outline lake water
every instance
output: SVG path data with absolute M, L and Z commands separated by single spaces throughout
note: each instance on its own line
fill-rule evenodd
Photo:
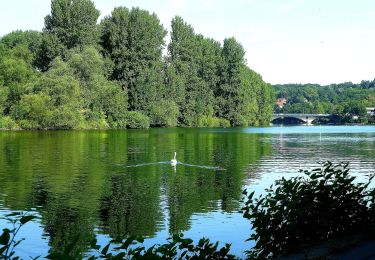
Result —
M 26 258 L 30 256 L 47 255 L 49 251 L 60 250 L 79 235 L 75 250 L 85 252 L 91 239 L 96 237 L 102 245 L 117 236 L 140 235 L 147 237 L 145 246 L 164 242 L 173 233 L 183 232 L 185 236 L 197 240 L 204 236 L 222 243 L 232 243 L 232 252 L 241 257 L 244 251 L 252 246 L 252 242 L 245 242 L 252 232 L 250 223 L 239 214 L 242 189 L 246 188 L 260 193 L 281 176 L 290 177 L 298 174 L 298 170 L 315 168 L 318 162 L 329 160 L 335 162 L 350 161 L 352 173 L 361 177 L 375 170 L 375 126 L 293 126 L 288 127 L 205 129 L 155 129 L 145 130 L 97 131 L 0 132 L 0 216 L 16 211 L 29 211 L 37 215 L 38 219 L 25 225 L 18 236 L 26 238 L 17 248 L 17 255 Z M 169 162 L 176 150 L 179 163 L 175 168 Z M 0 220 L 0 229 L 8 226 L 4 220 Z

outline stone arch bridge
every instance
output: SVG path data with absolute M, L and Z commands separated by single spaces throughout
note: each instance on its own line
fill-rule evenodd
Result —
M 307 124 L 311 124 L 316 118 L 323 117 L 328 117 L 332 115 L 330 114 L 298 114 L 286 113 L 282 114 L 282 113 L 280 114 L 273 114 L 272 119 L 272 121 L 279 118 L 283 119 L 284 118 L 296 118 L 302 121 Z

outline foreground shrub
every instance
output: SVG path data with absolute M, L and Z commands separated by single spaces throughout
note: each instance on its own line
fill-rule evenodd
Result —
M 143 238 L 130 237 L 124 240 L 114 240 L 102 248 L 96 244 L 96 240 L 90 245 L 100 253 L 100 257 L 96 257 L 92 256 L 90 259 L 104 258 L 107 259 L 236 259 L 234 255 L 229 254 L 230 248 L 230 244 L 226 244 L 225 247 L 218 249 L 218 242 L 212 244 L 209 239 L 203 238 L 195 245 L 193 244 L 193 240 L 188 238 L 184 238 L 182 234 L 178 234 L 168 239 L 167 243 L 160 245 L 157 244 L 147 249 L 142 244 L 144 240 Z M 114 246 L 114 251 L 109 253 L 108 250 L 112 246 Z M 61 255 L 56 258 L 65 257 Z
M 275 187 L 268 188 L 265 195 L 254 199 L 254 192 L 250 193 L 243 191 L 246 196 L 244 211 L 244 217 L 250 219 L 255 233 L 249 238 L 256 241 L 255 247 L 248 253 L 250 257 L 261 258 L 271 257 L 276 258 L 291 253 L 331 240 L 354 234 L 364 234 L 373 231 L 375 215 L 372 213 L 374 205 L 374 191 L 368 187 L 373 177 L 371 175 L 366 183 L 359 183 L 355 181 L 355 177 L 349 175 L 348 164 L 334 165 L 330 162 L 326 162 L 318 169 L 301 171 L 305 175 L 292 178 L 288 180 L 284 178 L 275 182 Z
M 90 246 L 91 248 L 90 253 L 84 255 L 80 252 L 75 251 L 74 247 L 78 240 L 68 241 L 68 246 L 59 252 L 52 252 L 43 258 L 52 259 L 98 259 L 235 259 L 234 255 L 229 254 L 230 248 L 230 244 L 226 244 L 224 247 L 218 248 L 218 242 L 212 244 L 209 239 L 201 238 L 197 244 L 193 244 L 193 239 L 185 238 L 181 234 L 171 236 L 166 243 L 161 245 L 157 244 L 147 249 L 143 245 L 144 238 L 138 237 L 131 237 L 124 239 L 119 239 L 111 240 L 108 244 L 103 247 L 97 244 L 97 239 L 91 241 Z M 37 217 L 24 213 L 15 212 L 5 216 L 5 220 L 11 223 L 12 228 L 4 228 L 3 232 L 0 236 L 0 259 L 19 259 L 15 255 L 17 246 L 24 240 L 15 237 L 23 225 Z
M 11 223 L 11 228 L 3 228 L 2 233 L 0 236 L 0 259 L 18 259 L 18 257 L 13 257 L 15 253 L 15 248 L 21 243 L 23 239 L 17 239 L 16 237 L 19 231 L 23 225 L 32 220 L 36 218 L 36 216 L 30 215 L 26 213 L 19 212 L 15 212 L 4 216 L 6 217 L 2 218 Z

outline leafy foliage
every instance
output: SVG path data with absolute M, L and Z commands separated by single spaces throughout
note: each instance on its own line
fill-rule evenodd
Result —
M 150 122 L 149 117 L 148 117 L 140 112 L 138 111 L 130 111 L 126 113 L 125 118 L 126 126 L 129 128 L 149 128 Z
M 41 46 L 42 40 L 42 33 L 35 31 L 19 31 L 19 30 L 10 33 L 2 37 L 0 43 L 5 47 L 7 54 L 15 58 L 21 59 L 26 62 L 26 63 L 35 67 L 36 57 L 37 59 L 37 54 Z
M 167 100 L 164 100 L 159 103 L 152 106 L 151 107 L 150 115 L 151 125 L 155 126 L 168 127 L 175 127 L 177 124 L 178 114 L 179 112 L 177 104 L 175 102 Z
M 246 126 L 251 125 L 266 124 L 271 120 L 271 105 L 272 96 L 271 91 L 259 91 L 263 89 L 270 89 L 269 85 L 265 84 L 259 76 L 246 67 L 243 47 L 233 38 L 225 39 L 223 47 L 217 41 L 195 34 L 194 29 L 177 15 L 172 21 L 171 41 L 168 47 L 169 56 L 167 60 L 167 85 L 169 90 L 179 106 L 180 114 L 180 125 L 200 127 L 205 126 L 215 126 L 217 122 L 209 122 L 213 118 L 227 119 L 233 127 L 239 125 Z
M 140 111 L 147 115 L 150 111 L 150 106 L 160 100 L 162 92 L 161 91 L 163 83 L 162 70 L 162 50 L 164 43 L 164 38 L 166 35 L 166 31 L 155 14 L 151 14 L 147 11 L 136 8 L 129 10 L 124 7 L 114 8 L 112 15 L 105 18 L 101 24 L 102 31 L 101 44 L 104 50 L 104 55 L 113 61 L 114 67 L 111 78 L 120 82 L 121 86 L 128 95 L 128 106 L 130 110 Z
M 11 118 L 9 116 L 5 116 L 1 118 L 0 119 L 0 129 L 11 130 L 17 130 L 19 129 L 19 125 Z
M 270 86 L 263 81 L 261 77 L 246 66 L 243 47 L 233 38 L 225 39 L 223 47 L 219 42 L 195 33 L 194 29 L 180 17 L 175 17 L 172 21 L 171 41 L 168 46 L 168 54 L 163 57 L 167 32 L 156 14 L 137 8 L 117 7 L 97 25 L 99 13 L 92 0 L 51 0 L 51 13 L 45 17 L 43 32 L 25 31 L 17 31 L 0 38 L 0 116 L 4 117 L 6 128 L 39 129 L 135 128 L 152 126 L 167 127 L 181 126 L 202 127 L 232 126 L 267 125 L 271 119 L 272 93 Z
M 336 123 L 342 122 L 343 123 L 350 122 L 350 115 L 362 116 L 362 117 L 366 115 L 366 107 L 374 107 L 375 101 L 375 90 L 374 81 L 363 81 L 357 85 L 349 82 L 338 84 L 334 84 L 323 86 L 316 84 L 307 84 L 303 85 L 297 84 L 275 85 L 274 87 L 275 93 L 277 98 L 286 98 L 287 104 L 281 108 L 275 105 L 275 112 L 282 113 L 320 113 L 333 114 L 337 117 L 332 117 L 329 122 Z M 324 121 L 319 123 L 325 123 Z
M 212 244 L 209 239 L 205 238 L 200 239 L 196 245 L 193 244 L 193 240 L 188 238 L 184 238 L 182 234 L 177 234 L 168 239 L 167 243 L 160 245 L 155 245 L 147 249 L 142 244 L 144 239 L 140 237 L 130 237 L 123 240 L 121 239 L 113 240 L 101 249 L 99 245 L 96 245 L 96 240 L 92 241 L 91 246 L 100 253 L 100 258 L 111 259 L 187 259 L 235 259 L 234 255 L 229 254 L 230 248 L 230 244 L 226 244 L 223 248 L 218 248 L 218 242 Z M 112 247 L 116 253 L 108 251 Z M 92 257 L 89 259 L 96 259 L 96 257 Z
M 38 63 L 40 68 L 45 71 L 49 68 L 49 64 L 55 57 L 60 55 L 64 56 L 67 50 L 79 46 L 94 45 L 98 42 L 99 32 L 96 23 L 99 16 L 99 12 L 92 1 L 88 0 L 53 0 L 51 3 L 51 13 L 45 17 L 45 26 L 43 30 L 44 34 L 42 48 L 40 49 Z
M 9 222 L 12 226 L 10 229 L 4 227 L 3 232 L 0 236 L 0 258 L 6 260 L 11 259 L 16 260 L 20 258 L 15 255 L 15 249 L 24 239 L 16 240 L 16 236 L 21 228 L 22 226 L 36 218 L 36 216 L 21 212 L 14 212 L 9 214 L 5 215 L 4 219 Z
M 355 177 L 349 175 L 348 164 L 342 164 L 334 165 L 330 162 L 325 162 L 320 169 L 300 171 L 305 175 L 287 179 L 283 178 L 267 189 L 264 197 L 254 198 L 254 192 L 248 193 L 245 189 L 244 193 L 246 197 L 244 209 L 244 217 L 251 220 L 255 233 L 249 238 L 256 241 L 255 247 L 247 253 L 251 256 L 257 258 L 278 257 L 301 250 L 326 241 L 354 234 L 367 234 L 374 231 L 375 218 L 373 213 L 374 203 L 374 189 L 370 189 L 369 186 L 374 176 L 370 176 L 366 183 L 357 182 Z
M 78 48 L 70 50 L 66 61 L 68 66 L 72 70 L 74 77 L 80 81 L 81 99 L 83 102 L 83 106 L 85 119 L 92 123 L 92 122 L 106 120 L 112 127 L 116 128 L 125 127 L 121 122 L 123 115 L 126 111 L 127 102 L 124 93 L 116 82 L 108 80 L 105 75 L 105 64 L 99 51 L 95 48 L 90 46 L 79 49 Z
M 160 245 L 156 244 L 147 249 L 143 245 L 144 239 L 141 237 L 129 237 L 125 239 L 120 238 L 112 240 L 106 245 L 102 247 L 96 244 L 97 242 L 95 237 L 90 244 L 91 249 L 97 252 L 97 256 L 89 253 L 88 259 L 178 259 L 235 259 L 234 255 L 229 254 L 230 248 L 230 244 L 226 244 L 224 247 L 218 248 L 218 242 L 212 244 L 208 238 L 201 238 L 195 246 L 193 240 L 188 238 L 184 238 L 182 234 L 175 234 L 164 244 Z M 4 228 L 0 238 L 0 255 L 1 259 L 12 259 L 16 260 L 20 257 L 14 257 L 15 253 L 15 248 L 25 239 L 16 240 L 16 236 L 23 225 L 36 218 L 36 216 L 25 213 L 14 212 L 5 216 L 5 219 L 10 222 L 13 227 L 12 229 Z M 69 241 L 69 243 L 63 251 L 57 252 L 53 252 L 44 257 L 47 259 L 80 259 L 84 256 L 75 255 L 74 246 L 77 240 Z
M 60 59 L 56 59 L 53 64 L 50 70 L 31 85 L 31 92 L 36 94 L 27 94 L 22 97 L 18 105 L 12 111 L 12 115 L 17 119 L 30 121 L 32 128 L 39 128 L 43 129 L 47 128 L 60 129 L 69 129 L 76 128 L 82 120 L 82 107 L 80 99 L 80 88 L 79 83 L 74 77 L 69 67 Z

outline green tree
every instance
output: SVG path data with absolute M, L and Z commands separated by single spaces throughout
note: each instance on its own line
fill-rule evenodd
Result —
M 105 63 L 101 55 L 96 48 L 90 46 L 82 48 L 77 48 L 70 50 L 67 56 L 67 65 L 71 68 L 76 79 L 80 81 L 81 96 L 83 104 L 85 119 L 92 123 L 104 126 L 107 122 L 109 126 L 117 128 L 120 127 L 125 127 L 124 116 L 126 112 L 126 97 L 120 87 L 116 82 L 107 80 L 105 76 Z
M 219 43 L 211 39 L 205 38 L 201 35 L 196 35 L 193 28 L 189 25 L 180 17 L 176 16 L 172 21 L 172 25 L 171 40 L 168 49 L 169 56 L 167 60 L 168 64 L 167 76 L 168 80 L 167 86 L 173 97 L 179 106 L 180 112 L 180 124 L 190 126 L 205 126 L 208 120 L 214 116 L 214 91 L 218 83 L 218 66 L 220 59 L 221 48 Z
M 21 59 L 30 65 L 34 66 L 38 51 L 41 45 L 42 41 L 42 33 L 35 31 L 23 31 L 17 30 L 6 35 L 1 38 L 0 42 L 8 52 L 8 55 L 16 58 Z
M 366 108 L 365 104 L 362 103 L 364 102 L 354 101 L 356 100 L 348 102 L 344 105 L 344 108 L 343 112 L 346 113 L 353 115 L 358 115 L 358 116 L 367 114 L 366 113 Z
M 40 128 L 63 129 L 71 129 L 78 128 L 83 119 L 83 111 L 80 96 L 80 88 L 79 81 L 75 79 L 72 70 L 60 58 L 56 58 L 53 62 L 50 70 L 41 77 L 40 79 L 33 83 L 32 94 L 27 95 L 22 98 L 20 104 L 12 110 L 13 117 L 20 120 L 25 128 Z M 31 121 L 30 125 L 27 121 Z
M 150 115 L 151 125 L 154 126 L 169 127 L 173 127 L 177 126 L 178 115 L 179 113 L 178 107 L 176 103 L 172 101 L 168 100 L 163 100 L 158 103 L 159 104 L 154 104 L 151 108 Z
M 33 33 L 24 32 L 17 31 L 4 36 L 0 41 L 0 78 L 1 106 L 1 110 L 7 117 L 11 110 L 20 100 L 23 94 L 25 94 L 27 90 L 29 82 L 35 81 L 39 74 L 39 73 L 34 70 L 32 65 L 33 63 L 35 54 L 30 46 L 33 46 L 34 39 L 38 37 Z
M 100 14 L 91 0 L 52 0 L 51 5 L 51 13 L 45 17 L 45 26 L 43 30 L 43 43 L 39 53 L 39 58 L 37 63 L 41 70 L 47 70 L 51 61 L 57 56 L 61 55 L 64 56 L 66 50 L 77 46 L 94 45 L 99 41 L 99 31 L 97 27 L 97 20 Z
M 0 117 L 2 116 L 7 103 L 9 91 L 9 89 L 4 87 L 5 86 L 0 85 Z
M 128 99 L 128 109 L 134 111 L 139 111 L 147 115 L 150 113 L 151 106 L 162 99 L 164 82 L 163 75 L 162 52 L 164 44 L 164 39 L 166 31 L 155 14 L 151 14 L 147 11 L 135 8 L 129 11 L 126 7 L 118 7 L 113 10 L 110 16 L 106 17 L 101 24 L 102 31 L 101 42 L 105 56 L 110 58 L 114 64 L 113 72 L 111 78 L 119 81 L 123 89 L 127 93 Z
M 168 90 L 171 94 L 171 96 L 178 104 L 180 112 L 179 120 L 181 124 L 190 126 L 192 123 L 189 117 L 191 113 L 189 107 L 187 100 L 191 94 L 191 84 L 196 78 L 196 71 L 194 71 L 194 63 L 195 33 L 193 28 L 189 25 L 180 17 L 177 16 L 172 19 L 171 26 L 172 29 L 170 42 L 168 46 L 168 52 L 169 56 L 167 61 L 169 64 L 169 69 L 167 74 L 168 78 Z
M 78 46 L 88 45 L 97 43 L 98 37 L 98 32 L 96 24 L 100 13 L 95 7 L 94 3 L 89 0 L 52 0 L 51 5 L 51 14 L 45 17 L 45 25 L 44 32 L 51 34 L 56 35 L 60 43 L 69 49 Z
M 266 84 L 261 78 L 260 74 L 256 74 L 256 77 L 261 81 L 260 84 L 261 85 L 260 89 L 258 93 L 258 116 L 259 124 L 262 125 L 268 125 L 271 120 L 273 112 L 272 105 L 274 102 L 274 94 L 272 86 L 270 84 Z
M 307 84 L 303 85 L 299 84 L 295 84 L 275 85 L 274 88 L 277 97 L 283 97 L 287 99 L 287 105 L 277 111 L 281 113 L 320 113 L 335 114 L 331 121 L 334 123 L 345 123 L 346 117 L 339 117 L 345 114 L 350 114 L 364 116 L 366 113 L 366 107 L 370 107 L 374 106 L 374 95 L 375 97 L 374 81 L 370 82 L 365 82 L 365 81 L 358 84 L 354 84 L 350 82 L 338 84 L 334 84 L 323 86 L 316 84 Z
M 240 125 L 244 123 L 238 116 L 237 118 L 238 113 L 237 108 L 239 107 L 241 100 L 241 71 L 244 65 L 244 56 L 245 52 L 242 46 L 233 38 L 228 38 L 224 40 L 222 52 L 222 61 L 223 61 L 220 73 L 220 85 L 218 89 L 216 94 L 217 100 L 216 100 L 218 107 L 217 112 L 219 117 L 223 117 L 230 121 L 232 125 Z
M 27 94 L 22 96 L 18 109 L 17 117 L 21 118 L 20 119 L 20 124 L 22 128 L 27 129 L 45 129 L 51 126 L 52 122 L 53 112 L 54 109 L 52 100 L 50 96 L 45 93 L 39 93 L 37 94 Z

